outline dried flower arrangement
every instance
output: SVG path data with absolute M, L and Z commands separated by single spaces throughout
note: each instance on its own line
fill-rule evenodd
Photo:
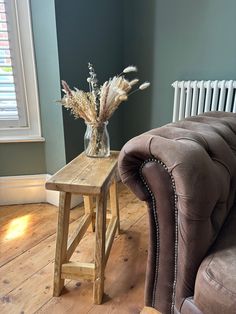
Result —
M 95 130 L 104 123 L 109 120 L 112 115 L 122 102 L 127 100 L 130 95 L 137 91 L 146 89 L 150 84 L 149 82 L 145 82 L 139 86 L 139 87 L 132 91 L 133 86 L 139 82 L 139 79 L 134 79 L 130 81 L 124 75 L 131 72 L 137 72 L 136 66 L 127 66 L 120 74 L 115 76 L 107 81 L 101 86 L 99 88 L 97 77 L 92 64 L 88 62 L 89 76 L 87 79 L 89 86 L 89 93 L 75 88 L 71 90 L 67 83 L 63 80 L 62 83 L 63 88 L 62 90 L 65 94 L 61 100 L 59 101 L 63 106 L 71 111 L 75 118 L 83 118 L 87 124 L 91 124 Z M 94 139 L 90 144 L 88 155 L 93 156 L 97 156 L 101 145 L 101 138 L 95 134 Z

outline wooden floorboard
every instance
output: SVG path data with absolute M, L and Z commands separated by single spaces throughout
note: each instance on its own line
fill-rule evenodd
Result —
M 80 280 L 76 281 L 67 280 L 63 294 L 58 298 L 52 298 L 53 266 L 55 247 L 55 236 L 57 213 L 57 208 L 47 204 L 32 204 L 13 206 L 0 206 L 0 213 L 0 266 L 0 313 L 5 314 L 62 313 L 80 314 L 87 313 L 140 313 L 143 307 L 144 282 L 147 253 L 148 230 L 145 204 L 139 200 L 120 184 L 120 189 L 121 234 L 115 238 L 108 261 L 105 274 L 105 293 L 102 305 L 92 305 L 92 282 Z M 87 232 L 72 257 L 73 261 L 91 262 L 93 257 L 94 233 Z M 27 215 L 31 218 L 26 221 L 26 229 L 13 238 L 9 231 L 12 226 L 12 222 Z M 75 229 L 84 210 L 83 206 L 71 210 L 70 229 L 71 234 Z
M 14 211 L 14 214 L 8 215 L 6 220 L 1 222 L 0 229 L 0 267 L 28 250 L 39 243 L 43 240 L 55 233 L 56 229 L 56 217 L 57 211 L 54 206 L 46 204 L 31 204 L 29 205 L 25 205 L 25 207 L 20 207 L 19 211 Z M 71 222 L 79 218 L 82 214 L 82 209 L 77 209 L 79 210 L 72 211 L 70 219 Z M 14 230 L 17 231 L 20 236 L 15 237 Z M 11 207 L 15 209 L 16 205 Z M 32 206 L 32 212 L 29 211 Z M 4 210 L 4 208 L 0 211 Z

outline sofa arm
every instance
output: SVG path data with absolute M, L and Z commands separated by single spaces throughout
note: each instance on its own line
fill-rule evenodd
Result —
M 129 186 L 140 199 L 146 201 L 148 205 L 150 228 L 149 252 L 147 269 L 145 303 L 163 313 L 172 313 L 175 307 L 179 312 L 185 298 L 193 296 L 194 285 L 197 271 L 200 264 L 219 232 L 234 202 L 236 187 L 236 114 L 219 112 L 215 112 L 193 117 L 152 130 L 129 141 L 122 149 L 119 160 L 119 168 L 122 181 Z

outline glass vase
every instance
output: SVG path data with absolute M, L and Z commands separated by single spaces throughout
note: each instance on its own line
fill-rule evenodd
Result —
M 101 123 L 98 124 L 85 122 L 87 127 L 86 130 L 84 137 L 84 146 L 85 154 L 89 157 L 106 157 L 110 156 L 110 144 L 109 135 L 107 129 L 107 127 L 108 121 Z

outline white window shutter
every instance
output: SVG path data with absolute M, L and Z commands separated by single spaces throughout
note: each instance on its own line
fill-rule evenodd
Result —
M 23 71 L 21 59 L 21 52 L 17 24 L 16 9 L 14 5 L 14 1 L 0 0 L 0 126 L 4 128 L 9 127 L 23 127 L 27 126 L 26 103 L 26 99 L 24 94 L 23 77 L 24 72 Z
M 34 51 L 31 24 L 30 0 L 0 0 L 0 142 L 23 141 L 40 141 L 44 140 L 41 136 L 40 118 L 39 109 L 36 71 L 35 66 Z

